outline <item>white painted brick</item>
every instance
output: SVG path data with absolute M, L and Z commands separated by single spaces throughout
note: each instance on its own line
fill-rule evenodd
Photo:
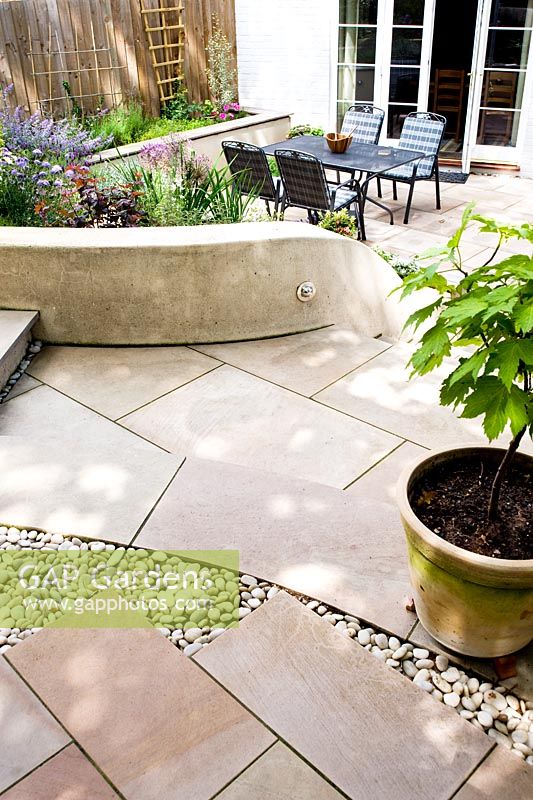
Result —
M 293 112 L 294 123 L 306 122 L 327 127 L 330 107 L 330 76 L 332 67 L 330 15 L 334 8 L 334 2 L 327 0 L 236 0 L 237 45 L 239 74 L 239 95 L 241 103 L 248 106 Z

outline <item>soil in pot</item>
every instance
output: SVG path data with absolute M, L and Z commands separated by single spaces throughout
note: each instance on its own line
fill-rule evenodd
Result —
M 484 458 L 480 455 L 439 463 L 418 479 L 410 491 L 410 503 L 417 517 L 432 531 L 448 542 L 476 554 L 505 559 L 533 559 L 533 468 L 511 465 L 509 473 L 502 485 L 499 508 L 499 521 L 492 523 L 487 523 L 487 512 L 492 484 L 498 465 L 497 460 Z

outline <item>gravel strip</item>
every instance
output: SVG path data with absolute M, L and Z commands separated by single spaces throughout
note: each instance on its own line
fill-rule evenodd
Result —
M 43 346 L 41 341 L 36 340 L 34 341 L 30 341 L 25 355 L 15 371 L 10 376 L 5 386 L 0 388 L 0 404 L 4 403 L 13 388 L 26 371 L 34 357 L 39 354 Z
M 529 765 L 533 765 L 533 701 L 522 700 L 512 692 L 518 682 L 516 678 L 506 680 L 497 685 L 468 673 L 459 666 L 452 664 L 447 656 L 433 652 L 369 626 L 358 618 L 334 609 L 318 600 L 296 594 L 297 599 L 333 626 L 342 635 L 350 638 L 388 666 L 406 677 L 437 700 L 456 710 L 458 714 Z M 83 541 L 79 538 L 2 526 L 0 530 L 0 550 L 101 550 L 114 551 L 117 545 L 97 541 Z M 226 631 L 226 628 L 190 627 L 184 630 L 159 627 L 158 631 L 187 656 L 192 656 Z M 239 618 L 243 619 L 278 593 L 283 588 L 250 575 L 244 574 L 240 578 L 240 605 Z M 34 628 L 22 631 L 18 628 L 0 629 L 0 654 L 5 653 L 42 629 Z

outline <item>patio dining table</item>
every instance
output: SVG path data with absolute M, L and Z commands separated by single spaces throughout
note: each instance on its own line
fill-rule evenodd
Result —
M 361 224 L 360 238 L 365 241 L 366 235 L 364 223 L 364 207 L 367 200 L 384 209 L 389 215 L 391 225 L 395 222 L 390 208 L 376 200 L 367 196 L 368 186 L 371 180 L 388 171 L 423 158 L 426 154 L 424 152 L 386 146 L 353 142 L 344 153 L 334 153 L 330 150 L 324 137 L 308 135 L 302 135 L 263 147 L 265 154 L 273 156 L 278 149 L 292 150 L 309 154 L 319 158 L 325 168 L 350 173 L 358 190 L 358 202 Z M 359 178 L 355 178 L 355 173 L 360 173 Z

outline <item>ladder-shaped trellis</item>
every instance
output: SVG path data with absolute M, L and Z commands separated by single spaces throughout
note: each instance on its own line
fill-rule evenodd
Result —
M 152 0 L 140 0 L 141 13 L 143 17 L 145 30 L 159 91 L 160 100 L 163 105 L 174 96 L 174 85 L 176 81 L 184 81 L 184 60 L 185 38 L 184 11 L 183 0 L 158 0 L 155 6 Z

